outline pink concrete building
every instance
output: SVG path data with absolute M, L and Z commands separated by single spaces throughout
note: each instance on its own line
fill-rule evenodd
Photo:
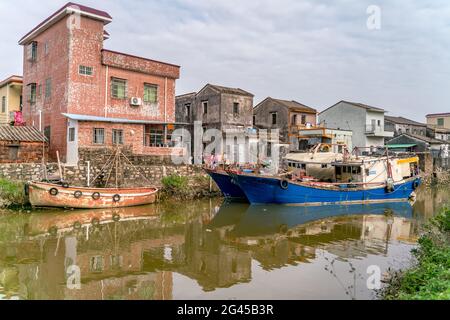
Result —
M 75 165 L 78 161 L 79 148 L 98 148 L 117 144 L 130 146 L 134 153 L 148 155 L 169 155 L 173 150 L 170 143 L 170 136 L 175 124 L 175 84 L 180 74 L 179 66 L 104 49 L 104 41 L 110 37 L 104 27 L 112 21 L 112 17 L 106 12 L 73 3 L 68 3 L 34 28 L 20 40 L 19 44 L 24 46 L 23 76 L 24 88 L 24 99 L 23 114 L 26 122 L 44 132 L 50 143 L 50 155 L 53 159 L 58 150 L 62 160 Z

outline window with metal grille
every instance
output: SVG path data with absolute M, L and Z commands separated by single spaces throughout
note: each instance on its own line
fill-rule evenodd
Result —
M 124 143 L 123 140 L 123 130 L 115 129 L 113 129 L 112 132 L 112 142 L 114 145 L 118 145 L 118 144 L 122 145 Z
M 437 121 L 437 125 L 440 126 L 444 126 L 444 118 L 438 118 Z
M 37 87 L 36 83 L 32 83 L 27 86 L 28 88 L 28 102 L 32 105 L 34 105 L 36 102 L 36 91 Z
M 144 140 L 144 144 L 145 146 L 156 147 L 163 147 L 164 145 L 164 127 L 160 125 L 146 125 L 145 127 Z
M 6 111 L 6 96 L 3 96 L 2 99 L 2 113 L 5 113 Z
M 27 46 L 27 60 L 31 62 L 33 62 L 37 61 L 37 52 L 38 46 L 37 42 L 33 42 Z
M 69 128 L 69 142 L 74 142 L 75 140 L 75 128 Z
M 94 144 L 104 144 L 105 142 L 105 133 L 104 128 L 94 128 L 93 135 L 93 140 Z
M 92 76 L 93 74 L 93 68 L 91 67 L 80 65 L 79 68 L 79 74 L 81 75 Z
M 120 99 L 126 99 L 127 97 L 127 81 L 123 79 L 113 78 L 112 77 L 111 86 L 111 95 L 113 98 Z
M 45 86 L 45 98 L 50 98 L 51 96 L 52 85 L 52 81 L 50 77 L 49 79 L 46 79 Z
M 158 99 L 158 87 L 157 85 L 149 84 L 144 84 L 144 103 L 157 103 Z

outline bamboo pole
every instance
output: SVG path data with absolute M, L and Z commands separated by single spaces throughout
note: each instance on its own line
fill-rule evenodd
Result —
M 60 160 L 59 151 L 56 151 L 57 159 L 58 163 L 58 167 L 60 176 L 60 180 L 63 181 L 64 179 L 63 175 L 62 168 Z

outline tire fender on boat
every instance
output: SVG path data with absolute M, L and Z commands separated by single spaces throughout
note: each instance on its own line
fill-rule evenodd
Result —
M 59 195 L 58 194 L 59 192 L 57 188 L 51 188 L 49 191 L 49 193 L 53 196 Z
M 280 187 L 285 190 L 287 190 L 289 186 L 289 182 L 286 180 L 280 180 Z
M 113 201 L 117 203 L 118 202 L 121 200 L 121 196 L 118 194 L 117 194 L 113 196 Z
M 420 183 L 418 179 L 417 179 L 413 182 L 412 186 L 413 190 L 415 190 L 419 187 Z
M 101 199 L 99 198 L 101 197 L 99 192 L 94 192 L 92 195 L 92 199 L 97 200 Z
M 114 214 L 112 218 L 113 221 L 115 222 L 119 222 L 121 217 L 120 216 L 119 214 Z
M 83 194 L 81 191 L 75 191 L 74 193 L 74 197 L 77 199 L 81 198 Z

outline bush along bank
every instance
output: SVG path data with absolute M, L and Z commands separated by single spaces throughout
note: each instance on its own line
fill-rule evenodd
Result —
M 22 208 L 28 205 L 28 199 L 25 193 L 25 183 L 12 181 L 0 177 L 0 208 Z
M 221 196 L 221 192 L 217 187 L 214 182 L 211 181 L 209 177 L 201 175 L 189 178 L 181 175 L 174 174 L 165 177 L 161 179 L 162 187 L 159 194 L 160 200 L 166 200 L 172 198 L 182 200 L 191 200 L 210 197 L 216 197 Z
M 450 209 L 446 209 L 428 223 L 424 228 L 424 234 L 420 237 L 417 248 L 412 251 L 413 255 L 417 259 L 417 263 L 410 269 L 391 273 L 386 286 L 380 292 L 380 297 L 387 300 L 446 300 L 450 299 Z

